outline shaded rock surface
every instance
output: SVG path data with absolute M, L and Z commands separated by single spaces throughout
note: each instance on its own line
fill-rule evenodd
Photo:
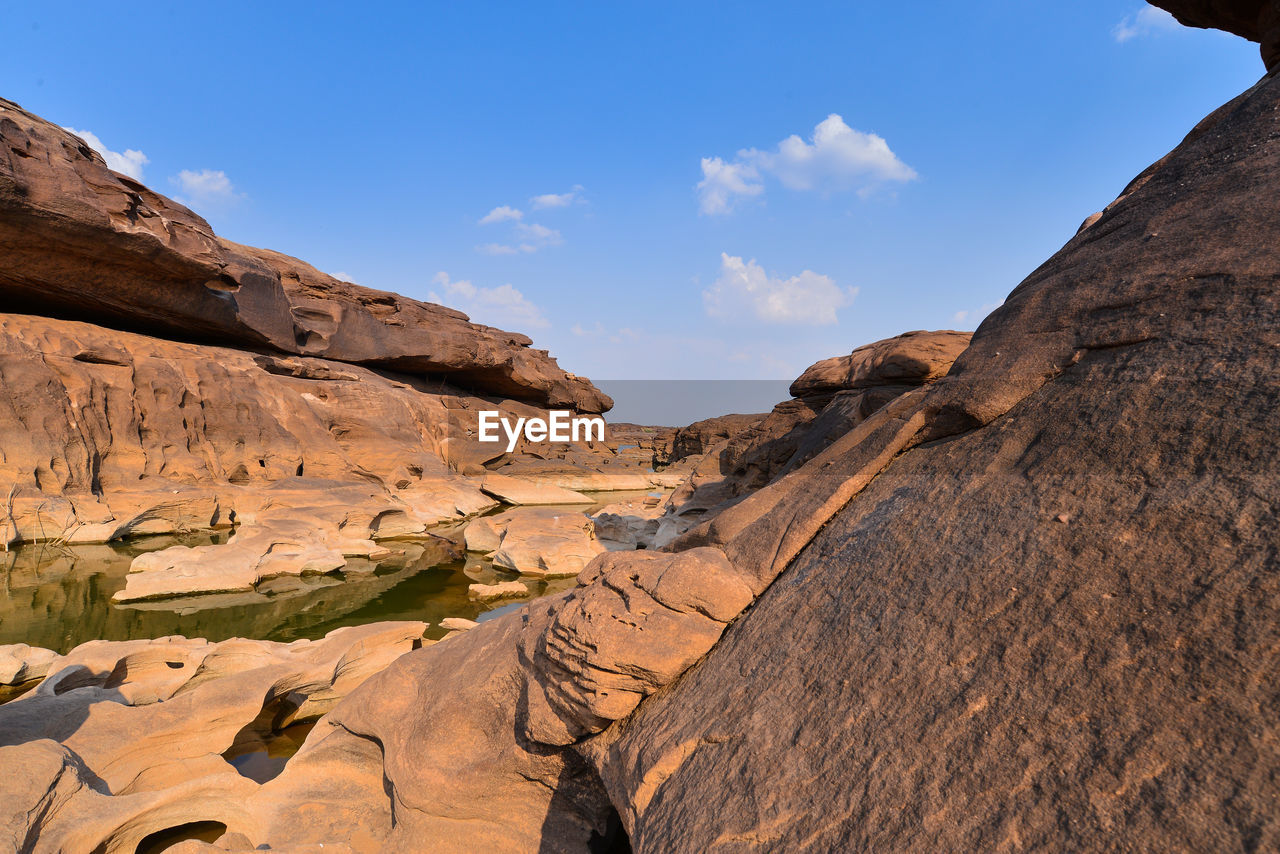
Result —
M 806 398 L 880 387 L 917 386 L 939 379 L 945 375 L 956 358 L 969 344 L 971 333 L 945 330 L 941 331 L 914 331 L 859 347 L 848 355 L 822 360 L 809 367 L 790 385 L 790 392 L 794 398 Z
M 654 444 L 653 460 L 656 465 L 669 466 L 688 458 L 708 454 L 717 446 L 753 426 L 764 418 L 765 413 L 753 414 L 730 414 L 702 420 L 674 430 L 669 434 L 662 437 Z

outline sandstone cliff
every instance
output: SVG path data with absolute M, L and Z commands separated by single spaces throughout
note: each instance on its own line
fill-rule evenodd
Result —
M 221 240 L 195 212 L 108 168 L 100 155 L 70 133 L 0 98 L 0 293 L 7 311 L 91 321 L 171 339 L 318 357 L 451 382 L 472 391 L 590 412 L 606 411 L 612 402 L 587 381 L 562 371 L 545 351 L 531 349 L 528 337 L 470 323 L 461 312 L 336 280 L 298 259 Z
M 477 476 L 513 457 L 473 442 L 475 412 L 485 407 L 536 415 L 551 406 L 598 414 L 612 402 L 587 380 L 567 373 L 525 336 L 471 323 L 461 312 L 336 280 L 295 258 L 222 240 L 197 214 L 108 167 L 81 139 L 5 100 L 0 102 L 0 436 L 0 547 L 31 541 L 86 543 L 255 523 L 253 538 L 242 529 L 233 543 L 242 558 L 227 566 L 231 548 L 198 569 L 200 591 L 245 589 L 267 574 L 341 567 L 348 556 L 377 554 L 376 539 L 421 533 L 431 525 L 477 512 L 493 503 Z M 616 446 L 599 443 L 560 465 L 589 488 L 646 488 L 652 481 L 635 460 L 600 471 L 619 456 Z M 197 591 L 158 582 L 189 571 L 189 556 L 180 555 L 138 588 L 137 596 Z M 262 563 L 271 550 L 293 559 Z

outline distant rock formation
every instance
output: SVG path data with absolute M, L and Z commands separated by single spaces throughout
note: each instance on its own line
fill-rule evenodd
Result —
M 692 460 L 689 475 L 669 501 L 667 524 L 661 526 L 657 545 L 664 545 L 669 539 L 807 462 L 881 408 L 903 394 L 942 379 L 958 355 L 969 345 L 970 332 L 944 331 L 913 331 L 859 347 L 848 355 L 821 360 L 808 368 L 789 386 L 793 399 L 781 402 L 763 416 L 732 416 L 700 422 L 675 432 L 673 446 L 703 455 Z

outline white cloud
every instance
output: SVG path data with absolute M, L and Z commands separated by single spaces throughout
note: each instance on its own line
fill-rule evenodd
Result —
M 519 210 L 506 205 L 495 207 L 495 208 L 479 220 L 479 224 L 484 225 L 498 223 L 509 220 L 520 221 L 523 216 L 523 212 Z
M 478 253 L 490 255 L 506 255 L 531 254 L 548 247 L 561 245 L 564 241 L 560 231 L 540 224 L 522 222 L 524 214 L 519 210 L 505 205 L 493 209 L 484 217 L 479 220 L 480 226 L 507 221 L 513 222 L 512 242 L 505 243 L 493 242 L 482 244 L 475 247 Z
M 789 278 L 770 276 L 754 259 L 745 263 L 743 258 L 722 253 L 720 274 L 714 283 L 703 292 L 704 306 L 709 316 L 730 320 L 745 317 L 768 323 L 804 325 L 828 325 L 838 322 L 837 310 L 851 304 L 858 293 L 856 288 L 840 288 L 830 277 L 807 270 Z
M 535 196 L 530 199 L 530 205 L 534 210 L 565 207 L 576 201 L 580 201 L 579 194 L 583 189 L 581 185 L 575 185 L 570 192 L 558 194 L 551 193 Z
M 579 337 L 600 337 L 606 335 L 607 331 L 601 322 L 597 321 L 593 327 L 585 328 L 579 323 L 574 323 L 570 330 L 573 335 Z
M 545 246 L 555 246 L 563 243 L 563 239 L 559 230 L 554 229 L 538 224 L 519 223 L 516 227 L 516 233 L 529 245 L 533 245 L 536 249 Z
M 128 176 L 138 181 L 143 181 L 143 167 L 150 162 L 143 152 L 135 149 L 128 149 L 121 153 L 108 149 L 96 135 L 89 131 L 77 130 L 69 127 L 64 129 L 82 138 L 91 148 L 102 156 L 110 169 Z
M 1165 10 L 1150 6 L 1146 6 L 1135 13 L 1127 16 L 1112 28 L 1112 35 L 1117 43 L 1124 43 L 1136 37 L 1154 35 L 1182 28 L 1172 14 Z
M 356 283 L 356 281 L 349 273 L 338 271 L 329 274 L 331 277 L 340 281 L 351 283 Z
M 730 212 L 736 197 L 747 197 L 759 195 L 765 189 L 759 181 L 759 170 L 751 163 L 727 163 L 719 157 L 701 158 L 702 180 L 697 186 L 700 200 L 700 211 L 705 214 L 721 214 Z
M 227 175 L 221 170 L 202 169 L 198 172 L 191 170 L 181 170 L 177 176 L 170 178 L 170 183 L 178 187 L 180 195 L 174 197 L 188 207 L 196 207 L 223 204 L 236 200 L 239 196 Z
M 467 280 L 453 281 L 447 273 L 442 271 L 433 276 L 433 282 L 440 287 L 440 291 L 431 291 L 428 295 L 429 301 L 459 309 L 470 316 L 477 322 L 517 331 L 523 328 L 546 328 L 549 324 L 541 310 L 509 283 L 490 288 L 479 287 Z
M 739 198 L 758 196 L 764 191 L 763 176 L 773 176 L 784 186 L 792 190 L 853 191 L 865 194 L 886 183 L 911 181 L 918 174 L 896 156 L 882 136 L 850 128 L 839 114 L 832 113 L 816 126 L 809 142 L 794 134 L 783 140 L 771 152 L 744 148 L 729 163 L 719 157 L 701 158 L 703 179 L 697 186 L 703 214 L 721 214 L 730 212 Z

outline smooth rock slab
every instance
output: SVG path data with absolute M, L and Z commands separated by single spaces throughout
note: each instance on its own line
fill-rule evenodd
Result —
M 529 590 L 526 585 L 518 581 L 503 581 L 492 585 L 480 584 L 470 584 L 468 590 L 471 598 L 486 602 L 510 598 L 519 598 L 529 595 Z M 473 626 L 457 627 L 459 631 Z
M 545 481 L 541 482 L 503 475 L 490 474 L 485 476 L 480 483 L 481 490 L 505 503 L 515 505 L 592 504 L 595 500 L 580 493 L 560 487 Z

